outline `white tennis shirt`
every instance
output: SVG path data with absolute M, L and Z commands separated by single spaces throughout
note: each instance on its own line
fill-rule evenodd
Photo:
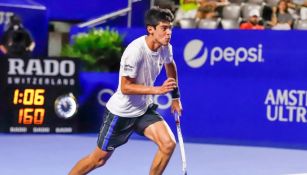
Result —
M 107 109 L 112 113 L 119 116 L 124 117 L 137 117 L 143 115 L 146 111 L 149 105 L 149 104 L 153 103 L 153 99 L 152 95 L 126 95 L 121 92 L 121 76 L 127 76 L 136 79 L 136 84 L 142 84 L 146 86 L 153 86 L 157 76 L 159 75 L 164 64 L 171 63 L 173 60 L 173 55 L 171 43 L 167 46 L 163 46 L 159 48 L 156 52 L 150 50 L 145 40 L 145 35 L 136 39 L 129 44 L 125 50 L 122 56 L 120 66 L 119 78 L 119 82 L 118 87 L 116 91 L 109 100 L 106 105 Z

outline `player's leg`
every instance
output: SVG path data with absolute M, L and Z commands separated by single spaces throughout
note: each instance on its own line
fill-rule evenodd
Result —
M 158 175 L 162 174 L 170 159 L 175 148 L 176 144 L 173 133 L 172 132 L 165 121 L 159 121 L 147 127 L 144 132 L 144 135 L 148 138 L 155 142 L 158 146 L 158 151 L 157 151 L 153 161 L 152 164 L 150 171 L 150 175 Z
M 110 112 L 106 109 L 104 116 L 104 120 L 102 124 L 97 142 L 97 146 L 93 152 L 89 155 L 80 160 L 73 168 L 69 174 L 70 175 L 83 175 L 88 173 L 96 168 L 103 166 L 113 153 L 114 149 L 123 144 L 127 142 L 134 129 L 134 121 L 137 119 L 131 118 L 125 118 L 116 116 Z
M 99 167 L 103 166 L 112 154 L 114 152 L 109 152 L 101 150 L 99 147 L 96 147 L 93 152 L 80 160 L 72 169 L 69 174 L 70 175 L 84 175 L 88 173 L 94 169 Z
M 168 163 L 175 148 L 176 144 L 175 138 L 174 135 L 168 125 L 158 113 L 153 109 L 149 109 L 140 119 L 138 126 L 139 127 L 138 132 L 143 131 L 143 134 L 148 138 L 157 144 L 158 148 L 150 169 L 150 175 L 161 175 L 163 172 Z

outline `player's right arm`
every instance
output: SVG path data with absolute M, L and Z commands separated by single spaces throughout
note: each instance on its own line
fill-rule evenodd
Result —
M 167 93 L 174 90 L 175 87 L 176 89 L 176 84 L 177 84 L 174 78 L 169 78 L 166 80 L 164 82 L 161 86 L 146 86 L 141 84 L 137 84 L 135 78 L 131 78 L 127 76 L 122 76 L 121 79 L 121 91 L 123 94 L 130 95 L 158 95 Z

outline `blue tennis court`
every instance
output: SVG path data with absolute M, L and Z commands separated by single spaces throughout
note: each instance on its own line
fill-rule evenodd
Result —
M 186 149 L 188 165 L 188 173 L 192 175 L 283 175 L 307 173 L 307 151 L 303 150 L 242 146 L 206 144 L 186 143 Z M 88 135 L 89 134 L 78 135 L 23 135 L 1 134 L 0 139 L 1 150 L 0 148 L 1 175 L 63 175 L 67 174 L 71 167 L 83 156 L 90 152 L 94 147 L 96 143 L 96 134 Z M 157 146 L 146 140 L 131 139 L 127 144 L 117 149 L 105 167 L 95 170 L 89 175 L 142 175 L 147 174 Z M 179 147 L 178 145 L 164 175 L 181 175 L 181 161 L 180 156 Z

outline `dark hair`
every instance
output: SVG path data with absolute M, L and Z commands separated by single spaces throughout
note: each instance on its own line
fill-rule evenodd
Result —
M 11 16 L 9 21 L 8 28 L 7 27 L 6 31 L 12 31 L 17 29 L 13 29 L 15 28 L 13 27 L 17 25 L 18 27 L 17 31 L 18 30 L 22 28 L 23 28 L 22 21 L 20 17 L 21 16 L 19 16 L 15 14 Z
M 21 18 L 17 15 L 15 14 L 11 16 L 10 19 L 10 24 L 15 25 L 20 25 L 21 23 Z
M 287 14 L 288 12 L 288 7 L 289 9 L 287 0 L 280 0 L 277 4 L 277 9 L 276 14 L 279 14 L 280 13 L 279 6 L 282 2 L 284 2 L 286 6 L 285 11 Z
M 174 20 L 174 16 L 170 10 L 168 9 L 162 9 L 158 7 L 153 7 L 146 12 L 145 17 L 145 24 L 147 28 L 147 26 L 151 26 L 155 27 L 161 22 L 172 22 Z

